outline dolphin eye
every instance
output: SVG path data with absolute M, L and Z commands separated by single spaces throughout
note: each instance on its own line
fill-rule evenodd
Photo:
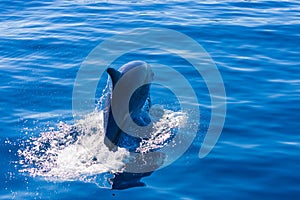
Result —
M 154 77 L 154 73 L 151 71 L 149 79 L 152 81 L 153 81 Z
M 146 80 L 150 81 L 148 80 L 152 81 L 154 78 L 154 74 L 151 70 L 150 73 L 147 74 Z

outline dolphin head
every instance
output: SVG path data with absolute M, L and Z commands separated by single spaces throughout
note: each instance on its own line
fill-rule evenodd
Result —
M 129 107 L 129 111 L 132 112 L 142 109 L 148 97 L 149 97 L 150 83 L 153 79 L 154 74 L 153 73 L 150 66 L 146 62 L 142 61 L 133 61 L 124 65 L 118 70 L 116 70 L 112 68 L 107 68 L 107 72 L 112 79 L 113 89 L 117 83 L 120 79 L 122 77 L 126 75 L 126 79 L 124 82 L 128 88 L 137 88 L 134 92 L 130 99 Z

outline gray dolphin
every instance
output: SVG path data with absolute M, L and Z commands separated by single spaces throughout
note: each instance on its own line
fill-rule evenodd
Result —
M 125 133 L 123 127 L 119 127 L 115 120 L 117 119 L 126 121 L 129 115 L 133 122 L 139 126 L 147 126 L 151 121 L 149 116 L 149 112 L 151 105 L 150 95 L 149 94 L 151 82 L 154 75 L 150 67 L 146 62 L 140 61 L 133 61 L 124 65 L 117 70 L 112 68 L 106 70 L 109 75 L 107 88 L 112 83 L 112 93 L 105 103 L 106 107 L 105 122 L 105 135 L 104 144 L 112 151 L 116 151 L 118 147 L 123 147 L 127 149 L 131 152 L 136 152 L 136 150 L 140 145 L 142 135 L 138 134 L 137 137 L 131 136 L 131 133 Z M 139 153 L 134 156 L 131 161 L 124 166 L 124 172 L 118 173 L 114 173 L 114 178 L 110 179 L 112 185 L 112 189 L 125 189 L 133 187 L 137 187 L 146 185 L 141 180 L 143 177 L 150 176 L 162 163 L 165 157 L 164 153 L 158 152 L 152 152 L 150 153 Z M 115 99 L 113 98 L 117 98 L 116 102 L 121 104 L 120 110 L 122 110 L 122 106 L 128 106 L 129 108 L 127 114 L 121 111 L 116 113 L 118 116 L 113 116 L 112 103 Z M 128 105 L 123 105 L 123 95 L 126 98 L 130 97 Z M 140 171 L 136 173 L 128 172 L 131 171 L 135 171 L 136 168 L 141 169 L 145 168 L 145 172 Z M 124 84 L 121 90 L 118 88 L 119 84 Z M 132 94 L 132 89 L 129 88 L 134 88 L 136 89 Z
M 129 112 L 130 116 L 134 123 L 140 126 L 148 125 L 151 121 L 148 114 L 151 104 L 149 92 L 150 90 L 150 83 L 153 79 L 153 73 L 150 66 L 146 62 L 142 61 L 133 61 L 124 65 L 117 70 L 113 68 L 109 68 L 106 70 L 109 76 L 108 84 L 111 80 L 113 89 L 112 92 L 111 97 L 108 101 L 108 113 L 107 122 L 105 126 L 105 137 L 104 142 L 107 147 L 112 151 L 116 151 L 118 147 L 124 147 L 130 150 L 130 151 L 134 151 L 139 145 L 141 138 L 132 136 L 129 134 L 122 131 L 122 127 L 119 127 L 114 118 L 111 106 L 111 103 L 114 97 L 119 95 L 113 94 L 117 91 L 114 90 L 118 82 L 124 75 L 128 73 L 132 70 L 134 70 L 134 74 L 129 77 L 125 82 L 126 84 L 121 93 L 126 96 L 129 91 L 125 88 L 137 88 L 132 95 L 129 102 Z M 124 119 L 128 116 L 118 116 L 118 118 Z M 122 99 L 117 99 L 118 101 L 122 101 Z M 122 113 L 118 115 L 123 115 Z

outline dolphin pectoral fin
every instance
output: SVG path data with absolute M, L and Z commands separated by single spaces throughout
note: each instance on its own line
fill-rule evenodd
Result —
M 133 113 L 132 112 L 131 117 L 133 121 L 133 122 L 139 126 L 146 126 L 150 124 L 151 123 L 151 119 L 148 113 L 149 112 L 143 111 L 138 112 L 140 113 Z
M 111 77 L 113 85 L 114 88 L 116 84 L 120 78 L 122 74 L 120 74 L 122 73 L 113 68 L 109 68 L 106 70 L 110 77 Z

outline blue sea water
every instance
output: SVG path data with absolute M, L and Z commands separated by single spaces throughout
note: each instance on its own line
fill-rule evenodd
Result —
M 32 1 L 2 0 L 0 4 L 0 120 L 0 199 L 237 199 L 300 199 L 300 176 L 298 172 L 300 165 L 299 105 L 300 101 L 300 13 L 300 2 L 293 0 L 276 1 L 272 0 L 240 1 L 207 0 L 203 1 L 113 1 L 80 0 Z M 210 115 L 210 97 L 206 87 L 192 69 L 184 67 L 185 61 L 154 52 L 151 56 L 137 54 L 124 56 L 126 61 L 137 58 L 152 62 L 177 67 L 193 85 L 200 103 L 201 118 L 205 122 L 200 125 L 197 136 L 185 154 L 169 166 L 154 172 L 151 176 L 142 179 L 146 186 L 118 191 L 100 187 L 95 184 L 82 181 L 51 181 L 39 176 L 34 177 L 20 171 L 22 167 L 18 153 L 25 141 L 56 126 L 61 121 L 69 124 L 73 123 L 72 110 L 72 92 L 77 73 L 82 63 L 95 47 L 108 38 L 135 28 L 150 28 L 148 27 L 168 28 L 185 34 L 199 43 L 213 59 L 223 79 L 226 91 L 227 111 L 225 124 L 218 142 L 210 154 L 203 159 L 199 159 L 198 154 Z M 180 107 L 165 88 L 155 87 L 152 96 L 154 102 L 164 105 L 177 111 Z M 97 97 L 101 96 L 99 88 Z

